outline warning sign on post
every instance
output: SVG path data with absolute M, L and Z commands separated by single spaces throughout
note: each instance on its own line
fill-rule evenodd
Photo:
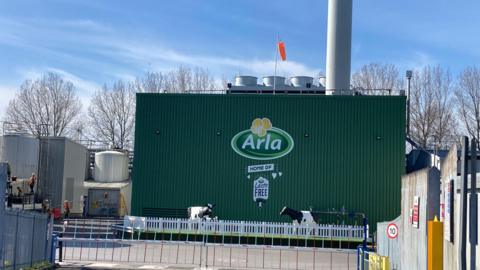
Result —
M 420 197 L 416 196 L 414 198 L 413 210 L 412 219 L 412 223 L 414 228 L 419 228 L 419 217 Z
M 398 228 L 396 224 L 394 223 L 390 223 L 387 227 L 387 234 L 388 238 L 392 239 L 396 239 L 398 235 Z

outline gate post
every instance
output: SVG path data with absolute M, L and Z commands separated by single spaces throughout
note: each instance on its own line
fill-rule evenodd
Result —
M 52 237 L 51 247 L 51 252 L 50 257 L 51 255 L 50 262 L 53 264 L 55 264 L 55 259 L 57 243 L 58 243 L 58 238 L 57 234 L 53 234 Z
M 56 239 L 58 240 L 59 254 L 59 262 L 62 262 L 63 256 L 63 241 Z M 61 239 L 63 237 L 63 233 L 61 233 L 59 235 Z
M 17 248 L 18 240 L 17 242 L 18 236 L 18 231 L 19 223 L 18 225 L 19 219 L 19 211 L 17 211 L 16 220 L 15 238 L 14 239 L 14 252 L 13 265 L 13 269 L 16 269 L 17 253 Z
M 8 164 L 6 163 L 0 163 L 0 203 L 1 201 L 0 208 L 0 268 L 4 268 L 4 256 L 3 243 L 4 235 L 5 229 L 4 231 L 6 221 L 5 216 L 5 203 L 4 205 L 5 199 L 4 197 L 6 188 L 6 183 L 8 176 L 8 167 L 7 169 Z

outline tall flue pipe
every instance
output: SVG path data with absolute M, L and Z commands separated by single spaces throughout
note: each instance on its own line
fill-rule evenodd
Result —
M 327 94 L 334 94 L 335 90 L 338 94 L 347 93 L 350 89 L 351 50 L 352 24 L 352 0 L 329 0 L 328 5 L 328 19 L 327 42 L 326 69 L 326 86 Z

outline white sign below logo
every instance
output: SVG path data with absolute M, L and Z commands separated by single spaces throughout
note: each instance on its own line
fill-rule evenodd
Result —
M 262 204 L 263 203 L 264 203 L 268 200 L 269 192 L 269 181 L 263 177 L 259 177 L 254 181 L 253 196 L 253 200 L 258 203 L 261 208 Z

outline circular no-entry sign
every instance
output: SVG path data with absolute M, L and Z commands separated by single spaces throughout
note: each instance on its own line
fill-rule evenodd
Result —
M 394 223 L 390 223 L 387 227 L 387 236 L 391 239 L 393 239 L 397 238 L 398 234 L 398 228 L 396 224 Z

